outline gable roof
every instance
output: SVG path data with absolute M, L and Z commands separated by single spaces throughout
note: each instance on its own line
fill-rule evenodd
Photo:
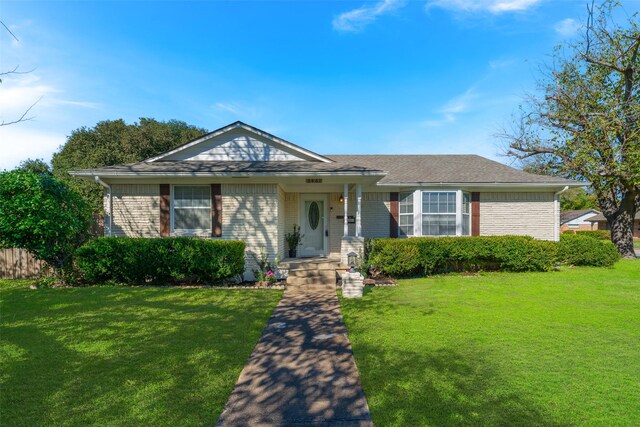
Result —
M 218 129 L 186 143 L 170 150 L 144 160 L 144 162 L 154 162 L 162 160 L 177 153 L 187 150 L 204 143 L 214 138 L 234 130 L 239 129 L 249 132 L 287 150 L 297 154 L 305 159 L 313 161 L 329 163 L 331 160 L 325 157 L 297 145 L 257 128 L 244 123 L 240 121 L 237 121 L 228 125 Z
M 486 158 L 476 155 L 330 155 L 326 156 L 339 163 L 347 163 L 387 171 L 387 175 L 379 181 L 379 185 L 396 185 L 400 184 L 411 185 L 460 183 L 465 184 L 531 184 L 554 185 L 586 185 L 580 182 L 561 178 L 527 173 Z
M 589 213 L 600 214 L 600 212 L 594 209 L 585 209 L 581 210 L 569 210 L 560 212 L 560 223 L 561 225 L 576 219 Z
M 594 222 L 607 221 L 606 217 L 601 213 L 599 213 L 599 214 L 586 220 L 586 221 L 590 222 Z M 634 220 L 640 220 L 640 211 L 637 211 L 635 215 Z

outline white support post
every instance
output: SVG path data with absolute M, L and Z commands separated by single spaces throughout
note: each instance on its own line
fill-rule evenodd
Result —
M 346 237 L 348 236 L 348 184 L 344 184 L 343 194 L 344 204 L 344 227 L 343 236 Z
M 356 208 L 356 227 L 355 236 L 360 237 L 362 233 L 361 226 L 361 220 L 362 198 L 362 185 L 357 183 L 356 188 L 356 199 L 357 203 Z

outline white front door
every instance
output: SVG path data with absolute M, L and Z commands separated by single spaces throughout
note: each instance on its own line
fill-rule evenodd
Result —
M 301 194 L 300 219 L 302 238 L 300 249 L 300 257 L 308 257 L 326 255 L 327 253 L 328 230 L 327 225 L 327 206 L 328 204 L 327 195 L 321 194 Z

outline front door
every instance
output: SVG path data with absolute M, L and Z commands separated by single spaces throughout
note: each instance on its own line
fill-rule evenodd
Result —
M 328 239 L 327 224 L 327 196 L 320 194 L 302 194 L 300 210 L 301 214 L 300 222 L 301 226 L 301 232 L 303 235 L 300 248 L 300 257 L 306 257 L 318 256 L 327 254 L 327 243 Z

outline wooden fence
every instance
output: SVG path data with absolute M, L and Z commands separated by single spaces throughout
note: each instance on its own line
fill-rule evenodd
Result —
M 34 259 L 32 255 L 22 249 L 12 248 L 8 248 L 6 249 L 0 249 L 0 279 L 27 279 L 37 277 L 42 271 L 46 263 Z

